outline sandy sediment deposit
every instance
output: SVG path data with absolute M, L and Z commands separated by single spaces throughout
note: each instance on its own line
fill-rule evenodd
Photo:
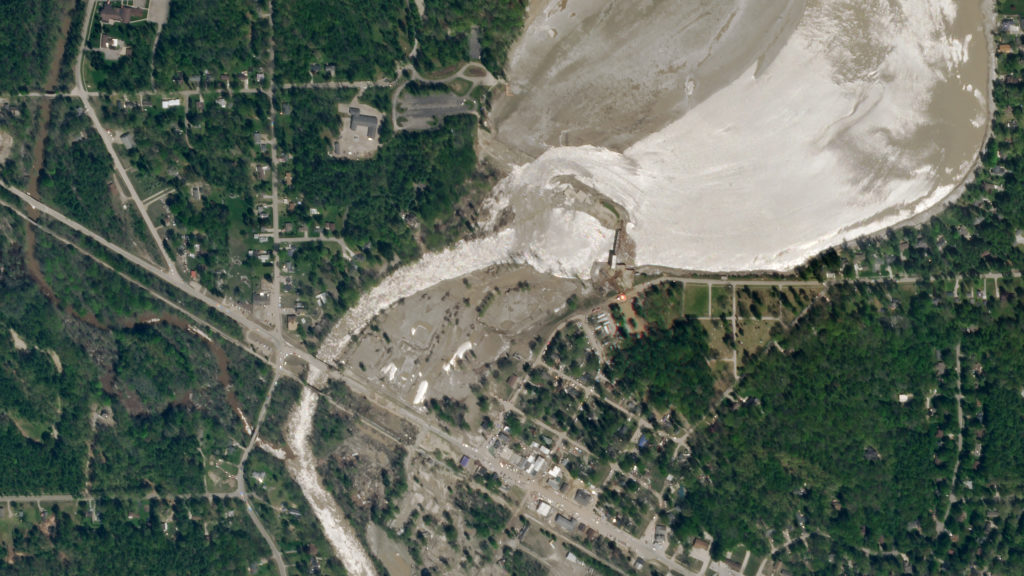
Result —
M 587 277 L 594 262 L 605 259 L 615 234 L 594 208 L 607 198 L 624 209 L 637 264 L 710 271 L 789 270 L 828 246 L 891 226 L 930 209 L 961 185 L 975 162 L 990 119 L 988 27 L 993 17 L 985 0 L 703 0 L 615 2 L 608 0 L 534 0 L 525 33 L 512 52 L 509 74 L 513 95 L 499 98 L 491 118 L 501 143 L 538 158 L 517 168 L 496 187 L 492 213 L 513 212 L 512 224 L 480 239 L 464 242 L 397 271 L 359 301 L 333 330 L 318 355 L 327 362 L 336 358 L 354 334 L 389 305 L 435 284 L 500 262 L 517 261 L 562 277 Z
M 501 141 L 540 156 L 498 185 L 501 196 L 543 198 L 552 207 L 561 206 L 566 181 L 600 194 L 627 208 L 638 264 L 713 271 L 791 268 L 828 246 L 888 227 L 932 207 L 960 185 L 971 169 L 984 138 L 989 115 L 988 7 L 984 0 L 809 0 L 802 2 L 743 0 L 622 3 L 598 0 L 556 0 L 532 4 L 532 20 L 513 53 L 509 74 L 513 95 L 497 102 L 492 120 Z
M 331 494 L 326 491 L 316 470 L 316 465 L 309 439 L 319 396 L 308 386 L 303 388 L 299 403 L 289 417 L 287 424 L 287 442 L 295 457 L 286 461 L 289 472 L 299 485 L 323 528 L 326 537 L 338 558 L 342 561 L 348 573 L 359 576 L 372 576 L 376 574 L 372 562 Z
M 527 28 L 510 54 L 509 96 L 496 101 L 491 116 L 502 139 L 535 156 L 550 146 L 585 143 L 596 144 L 619 151 L 677 119 L 709 95 L 729 84 L 759 59 L 770 60 L 795 28 L 804 7 L 804 0 L 698 0 L 613 2 L 606 0 L 532 0 Z
M 426 254 L 421 260 L 397 270 L 360 299 L 333 328 L 318 352 L 318 357 L 326 362 L 333 362 L 356 334 L 362 330 L 375 316 L 394 303 L 436 284 L 497 264 L 514 262 L 529 264 L 539 271 L 566 277 L 587 277 L 595 261 L 604 259 L 612 245 L 614 234 L 588 213 L 572 209 L 570 200 L 562 199 L 568 205 L 553 207 L 527 194 L 504 199 L 504 203 L 493 207 L 495 214 L 504 209 L 513 209 L 516 214 L 515 224 L 480 239 L 460 242 L 443 252 Z
M 510 95 L 499 98 L 489 119 L 503 145 L 537 159 L 517 168 L 495 188 L 492 232 L 401 268 L 368 293 L 336 325 L 317 355 L 332 363 L 354 336 L 385 308 L 435 284 L 502 262 L 521 262 L 557 276 L 587 278 L 594 262 L 606 259 L 614 234 L 599 200 L 608 198 L 624 210 L 637 264 L 710 271 L 779 270 L 791 268 L 826 247 L 893 225 L 932 208 L 961 184 L 974 164 L 990 118 L 989 1 L 975 0 L 533 0 L 527 29 L 510 56 Z M 333 547 L 352 574 L 372 573 L 372 565 L 316 473 L 308 442 L 317 396 L 307 387 L 289 425 L 290 470 L 312 505 Z M 424 381 L 415 397 L 421 402 L 429 386 Z

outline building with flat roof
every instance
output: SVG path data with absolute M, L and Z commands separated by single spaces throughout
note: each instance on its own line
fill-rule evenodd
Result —
M 578 503 L 584 505 L 588 505 L 591 501 L 592 497 L 590 493 L 582 489 L 578 489 L 574 496 L 574 500 Z
M 555 524 L 560 528 L 567 531 L 572 531 L 575 527 L 575 523 L 572 519 L 565 516 L 559 513 L 555 517 Z
M 350 116 L 350 129 L 354 129 L 365 127 L 367 131 L 367 139 L 376 139 L 378 126 L 378 118 L 374 116 L 363 115 L 358 107 L 350 107 L 348 112 Z
M 549 514 L 551 510 L 550 504 L 542 500 L 538 504 L 536 510 L 539 515 L 546 518 Z

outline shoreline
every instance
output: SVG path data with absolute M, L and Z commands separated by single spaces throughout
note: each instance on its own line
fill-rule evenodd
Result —
M 531 255 L 510 249 L 508 243 L 497 239 L 502 234 L 521 234 L 521 230 L 504 228 L 490 233 L 473 241 L 460 243 L 441 252 L 425 254 L 421 259 L 403 266 L 362 297 L 334 326 L 318 352 L 320 359 L 331 360 L 340 356 L 353 335 L 357 334 L 380 312 L 387 309 L 397 301 L 428 288 L 436 283 L 465 275 L 476 264 L 512 263 L 532 266 L 540 271 Z M 984 33 L 984 45 L 987 61 L 986 67 L 985 112 L 988 119 L 979 149 L 974 152 L 969 169 L 951 191 L 928 205 L 925 209 L 877 229 L 846 238 L 839 232 L 827 233 L 829 240 L 796 263 L 780 267 L 755 266 L 703 270 L 700 266 L 682 267 L 639 261 L 635 267 L 637 273 L 689 275 L 711 278 L 793 277 L 797 269 L 828 249 L 849 246 L 858 239 L 877 237 L 892 229 L 919 225 L 934 217 L 960 198 L 967 186 L 973 181 L 980 162 L 981 150 L 991 135 L 994 112 L 993 83 L 995 78 L 994 29 L 996 18 L 994 2 L 987 0 L 977 6 L 983 11 L 979 27 Z M 599 193 L 595 197 L 606 198 L 618 206 L 627 208 L 621 220 L 636 223 L 636 217 L 621 200 L 596 189 Z M 870 225 L 873 220 L 885 218 L 884 210 L 901 210 L 900 206 L 889 206 L 850 226 L 855 229 Z M 446 273 L 440 273 L 430 264 L 447 260 L 458 261 L 465 265 L 448 268 Z M 541 14 L 541 10 L 533 10 L 533 6 L 551 4 L 546 0 L 533 0 L 527 22 L 532 22 Z M 492 200 L 507 199 L 509 195 L 496 186 Z M 494 250 L 485 256 L 474 250 L 486 244 Z M 928 197 L 912 200 L 908 207 L 919 202 L 927 203 Z M 542 253 L 545 247 L 540 243 L 535 251 Z M 512 174 L 521 171 L 523 167 L 512 169 Z M 541 198 L 528 198 L 531 204 Z M 576 272 L 575 276 L 582 277 L 585 273 Z
M 994 36 L 999 15 L 996 10 L 995 0 L 985 0 L 984 4 L 985 16 L 985 38 L 989 62 L 986 89 L 987 118 L 985 135 L 981 146 L 968 173 L 961 181 L 954 190 L 925 210 L 903 221 L 873 234 L 863 235 L 857 238 L 874 237 L 884 233 L 888 230 L 920 226 L 940 214 L 946 209 L 957 202 L 966 190 L 967 186 L 974 182 L 978 169 L 981 165 L 981 155 L 993 135 L 992 127 L 996 110 L 994 99 L 994 84 L 998 76 L 996 69 L 996 46 Z
M 978 165 L 979 154 L 992 130 L 992 3 L 977 1 L 950 13 L 947 6 L 918 7 L 907 16 L 895 8 L 864 8 L 865 23 L 891 35 L 883 46 L 865 46 L 845 27 L 841 3 L 826 1 L 810 8 L 798 28 L 769 67 L 750 67 L 740 78 L 671 124 L 619 153 L 599 144 L 549 147 L 537 160 L 515 170 L 501 186 L 509 196 L 527 195 L 552 206 L 560 206 L 560 182 L 578 181 L 577 190 L 594 191 L 629 211 L 630 235 L 637 243 L 636 263 L 667 268 L 731 273 L 758 270 L 789 272 L 828 248 L 889 229 L 916 224 L 939 212 L 963 193 Z M 830 39 L 841 30 L 837 45 Z

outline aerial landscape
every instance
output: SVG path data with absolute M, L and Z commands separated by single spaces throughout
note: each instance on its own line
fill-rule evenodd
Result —
M 441 0 L 0 0 L 0 237 L 0 574 L 11 574 L 747 576 L 810 574 L 1023 574 L 1024 566 L 1024 184 L 1024 4 L 1015 0 Z

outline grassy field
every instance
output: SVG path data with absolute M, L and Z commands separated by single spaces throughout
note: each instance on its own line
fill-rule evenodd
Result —
M 456 95 L 465 96 L 473 86 L 473 84 L 467 80 L 461 78 L 457 78 L 449 82 L 449 86 Z
M 997 12 L 1001 14 L 1024 15 L 1024 0 L 1000 0 L 997 4 Z
M 702 317 L 708 315 L 709 307 L 709 285 L 703 284 L 686 284 L 684 292 L 684 299 L 683 308 L 684 314 Z
M 739 348 L 744 351 L 747 351 L 752 353 L 762 348 L 771 342 L 771 330 L 778 323 L 775 321 L 768 320 L 744 319 L 739 322 L 739 329 L 742 333 L 737 337 Z
M 732 316 L 732 310 L 731 289 L 725 286 L 714 286 L 712 289 L 712 316 L 716 317 L 723 313 L 727 316 Z
M 700 320 L 701 323 L 708 335 L 708 340 L 709 346 L 712 352 L 712 358 L 718 358 L 719 359 L 732 357 L 732 349 L 725 343 L 725 337 L 730 327 L 722 324 L 720 320 L 715 319 L 713 320 Z
M 749 559 L 746 567 L 743 572 L 744 576 L 754 576 L 763 560 L 760 556 L 755 555 L 751 555 Z

